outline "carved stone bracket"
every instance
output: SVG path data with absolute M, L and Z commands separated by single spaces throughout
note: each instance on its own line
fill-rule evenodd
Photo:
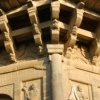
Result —
M 68 51 L 66 51 L 68 47 L 69 47 L 73 48 L 76 42 L 77 36 L 77 30 L 78 30 L 77 26 L 73 26 L 73 27 L 69 36 L 69 38 L 65 45 L 64 51 L 66 55 L 66 52 Z
M 36 23 L 38 23 L 37 14 L 36 9 L 33 5 L 32 7 L 28 8 L 27 12 L 28 10 L 28 12 L 31 23 L 31 24 Z
M 37 10 L 34 5 L 32 1 L 33 0 L 29 0 L 28 3 L 29 9 L 28 7 L 28 12 L 29 16 L 33 29 L 33 35 L 35 42 L 38 46 L 39 54 L 43 54 L 42 44 L 41 31 L 38 25 L 38 19 L 37 14 Z
M 55 1 L 51 3 L 52 11 L 52 19 L 59 19 L 60 6 L 60 2 L 59 1 Z
M 34 23 L 34 38 L 35 42 L 37 45 L 42 46 L 42 45 L 41 32 L 38 26 L 38 24 Z
M 82 2 L 78 3 L 78 4 L 73 12 L 70 23 L 70 28 L 67 34 L 68 34 L 67 37 L 68 40 L 66 44 L 65 42 L 65 52 L 67 47 L 72 47 L 73 48 L 76 42 L 77 36 L 77 30 L 79 26 L 80 26 L 83 19 L 83 15 L 84 11 L 83 8 L 85 4 Z
M 6 16 L 4 15 L 0 17 L 0 26 L 1 30 L 4 35 L 4 39 L 5 37 L 4 42 L 4 43 L 6 50 L 9 55 L 10 59 L 12 62 L 16 62 L 16 60 L 14 48 L 12 39 L 10 35 L 10 31 L 7 25 L 8 21 Z
M 71 23 L 73 27 L 73 25 L 79 27 L 83 19 L 83 15 L 84 11 L 83 9 L 85 4 L 82 2 L 78 3 L 78 5 L 76 7 L 76 8 L 73 13 Z
M 41 35 L 41 31 L 39 29 L 38 24 L 34 23 L 34 34 L 33 34 L 35 42 L 38 46 L 38 51 L 39 55 L 43 55 L 43 46 L 42 48 L 43 45 Z

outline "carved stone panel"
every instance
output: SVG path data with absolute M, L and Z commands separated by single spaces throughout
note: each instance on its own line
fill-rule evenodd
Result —
M 22 92 L 23 93 L 22 97 L 23 99 L 21 100 L 42 100 L 42 91 L 41 93 L 42 89 L 42 85 L 41 87 L 42 83 L 42 79 L 36 79 L 38 80 L 34 80 L 26 82 L 23 83 Z
M 68 100 L 91 100 L 92 98 L 92 97 L 91 94 L 92 96 L 91 91 L 91 86 L 90 86 L 87 84 L 77 82 L 71 81 L 71 86 L 70 93 L 68 98 L 70 99 Z

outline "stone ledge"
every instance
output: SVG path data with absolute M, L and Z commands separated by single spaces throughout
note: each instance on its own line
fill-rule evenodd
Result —
M 39 70 L 46 70 L 47 68 L 46 69 L 46 64 L 43 64 L 45 63 L 37 60 L 32 60 L 30 61 L 25 61 L 16 63 L 9 65 L 1 67 L 0 68 L 0 74 L 8 73 L 11 72 L 18 71 L 24 69 L 33 68 Z

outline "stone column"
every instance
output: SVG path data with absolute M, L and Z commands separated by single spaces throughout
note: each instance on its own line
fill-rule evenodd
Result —
M 52 92 L 52 100 L 64 100 L 63 84 L 62 79 L 62 55 L 61 55 L 63 51 L 63 45 L 58 45 L 54 44 L 56 45 L 47 45 L 48 52 L 49 54 L 49 58 L 51 62 L 51 74 L 52 80 L 51 78 Z

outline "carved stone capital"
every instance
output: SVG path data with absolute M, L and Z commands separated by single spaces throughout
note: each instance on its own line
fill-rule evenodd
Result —
M 51 3 L 52 11 L 52 19 L 59 19 L 60 6 L 60 2 L 59 1 L 55 1 Z
M 52 53 L 58 54 L 56 53 L 62 54 L 64 49 L 64 45 L 60 44 L 47 44 L 47 50 L 49 54 L 54 54 Z

